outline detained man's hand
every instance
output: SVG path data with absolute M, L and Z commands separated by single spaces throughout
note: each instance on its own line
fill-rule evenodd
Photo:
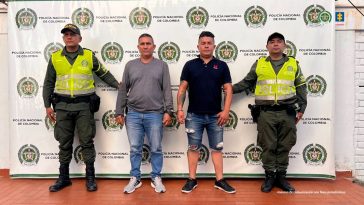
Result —
M 164 113 L 163 118 L 163 125 L 166 126 L 170 125 L 172 123 L 172 119 L 170 115 L 168 113 Z
M 218 118 L 219 116 L 218 121 L 218 125 L 221 126 L 225 125 L 228 121 L 229 119 L 229 111 L 225 112 L 227 111 L 223 111 L 217 114 Z
M 122 126 L 124 125 L 125 121 L 125 117 L 122 115 L 120 115 L 115 118 L 115 119 L 117 123 L 118 124 Z

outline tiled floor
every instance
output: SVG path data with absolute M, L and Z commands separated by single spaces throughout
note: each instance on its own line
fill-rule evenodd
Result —
M 213 188 L 213 179 L 200 179 L 198 187 L 194 191 L 189 194 L 183 194 L 180 190 L 186 180 L 179 179 L 163 179 L 168 192 L 162 194 L 155 193 L 150 186 L 150 180 L 145 179 L 141 188 L 130 194 L 122 194 L 122 188 L 129 181 L 125 179 L 97 179 L 99 190 L 96 192 L 90 193 L 86 191 L 84 179 L 72 179 L 73 185 L 57 193 L 50 193 L 47 188 L 55 181 L 50 179 L 9 179 L 8 170 L 0 170 L 0 205 L 17 204 L 73 204 L 80 205 L 84 204 L 111 205 L 115 204 L 130 205 L 142 204 L 151 205 L 178 205 L 182 204 L 191 205 L 203 205 L 205 204 L 218 205 L 226 204 L 231 205 L 313 205 L 317 204 L 322 205 L 364 205 L 364 187 L 352 182 L 351 173 L 337 173 L 337 180 L 301 179 L 291 179 L 290 181 L 298 191 L 294 194 L 281 193 L 279 189 L 275 188 L 271 193 L 264 193 L 260 192 L 260 186 L 263 179 L 229 179 L 230 184 L 234 186 L 237 190 L 237 194 L 228 194 Z

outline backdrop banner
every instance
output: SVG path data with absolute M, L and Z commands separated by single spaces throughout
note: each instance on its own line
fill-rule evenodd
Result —
M 258 58 L 267 55 L 266 42 L 269 35 L 274 32 L 280 32 L 285 36 L 287 46 L 286 53 L 297 58 L 307 80 L 308 92 L 308 105 L 303 120 L 298 123 L 298 132 L 297 143 L 289 153 L 290 163 L 288 170 L 288 177 L 318 178 L 335 178 L 335 165 L 333 144 L 334 62 L 334 23 L 332 17 L 334 10 L 334 1 L 320 0 L 281 0 L 277 1 L 251 0 L 240 1 L 234 0 L 128 0 L 93 1 L 37 1 L 9 1 L 8 16 L 9 73 L 11 136 L 10 155 L 11 166 L 10 173 L 13 178 L 33 178 L 54 177 L 58 176 L 58 144 L 53 135 L 54 126 L 46 116 L 42 95 L 43 83 L 50 54 L 64 46 L 60 31 L 66 23 L 75 23 L 81 30 L 82 39 L 81 46 L 93 50 L 98 58 L 120 82 L 125 64 L 130 60 L 138 58 L 137 41 L 140 34 L 149 32 L 154 38 L 156 48 L 154 56 L 168 63 L 171 77 L 175 108 L 180 75 L 185 62 L 198 56 L 197 43 L 199 34 L 206 30 L 214 32 L 216 46 L 215 57 L 227 62 L 232 76 L 233 84 L 243 79 Z M 254 103 L 254 95 L 234 94 L 229 123 L 224 128 L 224 172 L 226 177 L 263 177 L 261 158 L 261 148 L 256 144 L 257 134 L 257 125 L 253 123 L 248 104 Z M 117 90 L 98 80 L 96 80 L 97 94 L 102 97 L 100 110 L 95 114 L 97 133 L 95 138 L 96 156 L 96 177 L 121 178 L 129 177 L 130 166 L 129 155 L 129 145 L 125 127 L 118 126 L 115 122 L 115 109 Z M 164 166 L 162 171 L 163 177 L 188 177 L 187 150 L 187 138 L 184 125 L 180 125 L 174 117 L 172 125 L 165 128 L 163 142 Z M 215 177 L 207 136 L 204 136 L 198 167 L 198 176 L 207 177 Z M 74 141 L 74 159 L 71 164 L 70 172 L 72 177 L 83 177 L 85 168 L 77 136 Z M 142 173 L 144 177 L 148 177 L 151 170 L 149 145 L 146 139 L 143 149 Z M 187 109 L 188 102 L 183 109 Z

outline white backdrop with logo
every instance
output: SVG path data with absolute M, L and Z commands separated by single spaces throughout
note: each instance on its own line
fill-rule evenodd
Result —
M 11 108 L 10 114 L 11 126 L 11 166 L 10 173 L 12 177 L 56 177 L 58 172 L 58 145 L 53 135 L 53 126 L 46 117 L 42 96 L 43 82 L 50 53 L 62 47 L 63 43 L 60 31 L 66 23 L 75 23 L 81 28 L 82 40 L 81 45 L 94 51 L 97 57 L 120 82 L 126 62 L 138 56 L 137 39 L 140 34 L 147 33 L 152 35 L 157 46 L 154 56 L 168 62 L 174 97 L 178 88 L 180 74 L 185 62 L 195 57 L 198 53 L 196 46 L 199 34 L 205 29 L 215 34 L 216 49 L 215 56 L 227 62 L 232 76 L 233 83 L 240 81 L 247 73 L 257 58 L 262 55 L 267 55 L 266 40 L 269 34 L 277 31 L 285 35 L 287 42 L 287 53 L 297 58 L 307 79 L 308 91 L 308 106 L 303 119 L 298 125 L 298 138 L 297 143 L 290 152 L 290 165 L 288 171 L 290 177 L 335 178 L 333 140 L 333 129 L 334 69 L 334 25 L 331 17 L 334 11 L 334 1 L 320 0 L 299 1 L 285 0 L 275 1 L 253 0 L 240 1 L 234 0 L 151 0 L 115 1 L 9 1 L 9 81 Z M 253 124 L 247 105 L 254 102 L 254 96 L 234 95 L 229 124 L 225 127 L 224 142 L 224 172 L 227 177 L 263 177 L 260 158 L 261 148 L 256 145 L 256 124 Z M 130 167 L 129 158 L 129 146 L 125 129 L 115 125 L 114 114 L 117 91 L 97 80 L 97 92 L 102 98 L 100 111 L 95 114 L 97 129 L 95 141 L 96 153 L 96 173 L 98 177 L 128 177 Z M 184 126 L 174 122 L 173 126 L 165 128 L 163 143 L 164 160 L 163 177 L 184 177 L 188 175 L 187 156 L 187 139 Z M 198 171 L 199 176 L 214 177 L 214 172 L 205 135 L 203 142 L 204 146 L 201 150 Z M 72 177 L 83 176 L 84 167 L 77 136 L 74 143 L 74 159 L 71 164 L 71 173 Z M 146 140 L 143 152 L 142 172 L 146 177 L 151 170 L 149 146 Z

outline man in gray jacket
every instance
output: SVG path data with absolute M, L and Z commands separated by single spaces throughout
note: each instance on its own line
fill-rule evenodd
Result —
M 163 130 L 163 126 L 170 125 L 173 112 L 173 103 L 169 71 L 168 65 L 164 62 L 153 57 L 153 52 L 156 46 L 151 35 L 147 34 L 142 34 L 138 40 L 138 49 L 141 57 L 130 61 L 126 64 L 121 85 L 120 84 L 116 105 L 116 122 L 122 125 L 126 122 L 126 126 L 128 138 L 130 145 L 131 179 L 124 189 L 124 193 L 131 193 L 142 185 L 140 167 L 142 160 L 142 151 L 145 134 L 150 144 L 151 152 L 151 161 L 152 169 L 151 176 L 152 180 L 151 185 L 159 194 L 167 191 L 161 180 L 161 173 L 163 162 L 162 142 Z

